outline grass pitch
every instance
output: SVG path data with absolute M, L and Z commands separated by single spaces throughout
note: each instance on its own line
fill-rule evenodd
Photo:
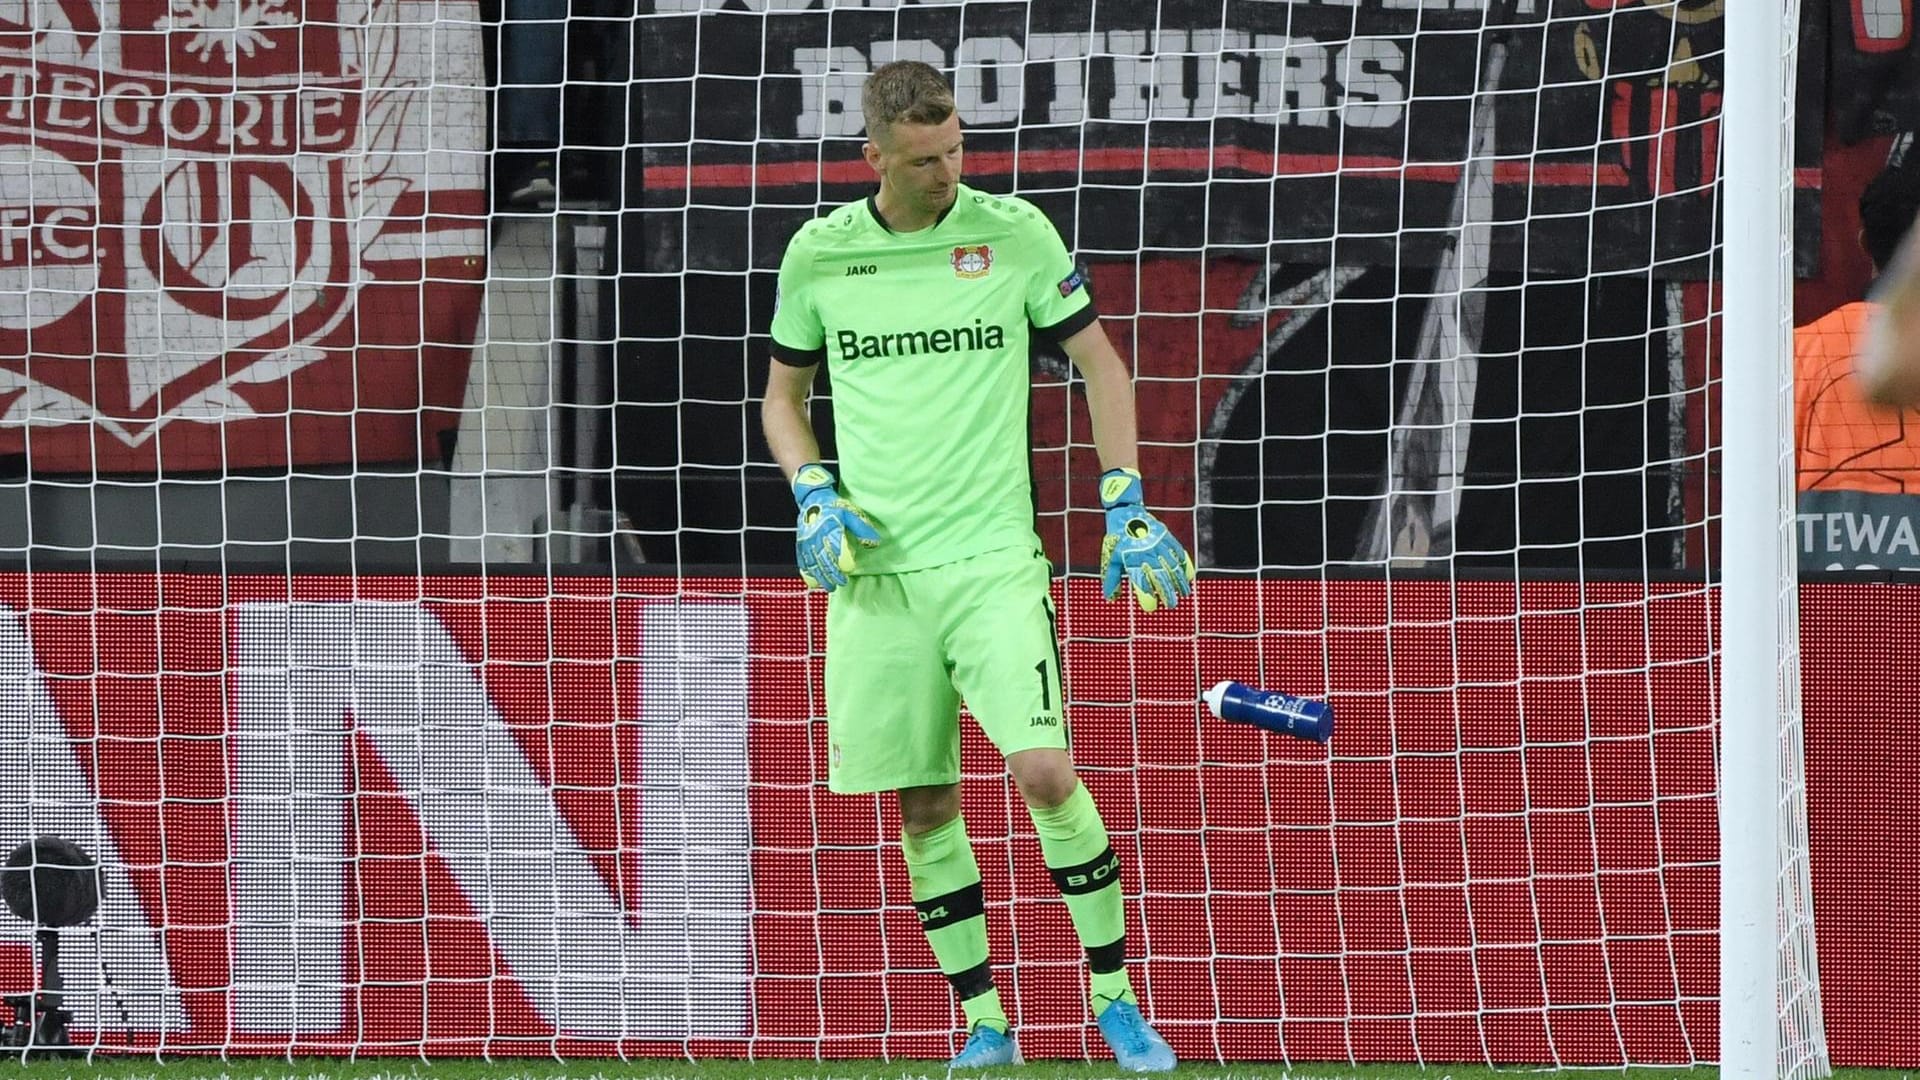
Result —
M 99 1077 L 105 1080 L 661 1080 L 939 1080 L 966 1078 L 1006 1080 L 1116 1080 L 1125 1076 L 1108 1063 L 1037 1062 L 1010 1069 L 950 1074 L 940 1063 L 859 1061 L 826 1062 L 770 1061 L 515 1061 L 443 1060 L 422 1062 L 400 1060 L 354 1061 L 331 1060 L 185 1059 L 157 1062 L 151 1059 L 102 1058 L 94 1061 L 66 1060 L 0 1063 L 0 1075 L 28 1080 Z M 1718 1080 L 1717 1068 L 1543 1068 L 1530 1066 L 1370 1065 L 1237 1063 L 1232 1065 L 1184 1064 L 1172 1075 L 1200 1080 L 1525 1080 L 1544 1077 L 1620 1078 L 1632 1080 Z M 1907 1070 L 1836 1069 L 1835 1080 L 1920 1080 Z

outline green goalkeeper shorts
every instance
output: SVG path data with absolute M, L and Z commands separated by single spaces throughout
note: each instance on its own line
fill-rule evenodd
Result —
M 854 575 L 829 596 L 825 670 L 829 747 L 828 787 L 835 793 L 853 794 L 955 783 L 960 779 L 959 708 L 962 702 L 1003 757 L 1031 748 L 1067 748 L 1060 663 L 1049 584 L 1052 569 L 1042 553 L 1026 548 L 1007 548 L 931 568 L 894 574 Z

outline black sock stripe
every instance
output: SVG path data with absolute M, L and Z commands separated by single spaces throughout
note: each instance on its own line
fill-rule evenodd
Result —
M 951 926 L 969 919 L 982 916 L 984 911 L 983 885 L 977 881 L 947 894 L 914 902 L 923 931 L 929 932 Z
M 1049 868 L 1050 873 L 1062 895 L 1081 895 L 1091 893 L 1119 883 L 1121 865 L 1118 856 L 1110 846 L 1101 855 L 1084 863 L 1067 867 Z
M 990 961 L 983 961 L 977 965 L 957 973 L 950 973 L 948 977 L 958 1000 L 963 1003 L 993 990 Z
M 1105 974 L 1122 970 L 1125 965 L 1125 936 L 1109 944 L 1086 948 L 1089 964 L 1089 970 L 1094 974 Z

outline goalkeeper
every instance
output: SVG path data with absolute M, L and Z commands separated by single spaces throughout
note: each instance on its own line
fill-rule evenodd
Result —
M 1076 777 L 1070 756 L 1048 563 L 1035 533 L 1029 462 L 1029 334 L 1056 340 L 1085 378 L 1109 529 L 1101 556 L 1108 599 L 1127 587 L 1145 610 L 1175 606 L 1190 590 L 1194 567 L 1180 543 L 1144 508 L 1131 377 L 1100 327 L 1082 276 L 1047 218 L 1024 200 L 981 193 L 961 184 L 962 135 L 952 93 L 938 70 L 902 60 L 874 70 L 864 86 L 865 158 L 879 178 L 876 193 L 806 224 L 790 239 L 780 269 L 763 424 L 771 452 L 789 478 L 799 510 L 797 560 L 808 584 L 828 591 L 826 676 L 830 790 L 839 793 L 897 792 L 913 899 L 932 950 L 962 1006 L 970 1032 L 953 1068 L 1014 1064 L 1021 1059 L 990 970 L 980 874 L 960 813 L 958 709 L 962 699 L 1009 764 L 1089 962 L 1092 1012 L 1121 1067 L 1144 1072 L 1173 1068 L 1174 1054 L 1141 1014 L 1128 976 L 1120 866 L 1092 798 Z M 806 406 L 822 362 L 830 365 L 840 476 L 824 467 Z

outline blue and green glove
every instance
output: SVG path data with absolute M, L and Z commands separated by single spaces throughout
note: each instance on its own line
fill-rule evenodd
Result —
M 791 485 L 799 510 L 796 541 L 796 562 L 806 585 L 829 592 L 847 582 L 847 576 L 856 566 L 856 546 L 871 548 L 883 542 L 877 527 L 860 509 L 838 492 L 834 475 L 820 463 L 809 463 L 797 470 Z
M 1132 468 L 1115 468 L 1101 475 L 1100 494 L 1106 520 L 1106 535 L 1102 545 L 1101 558 L 1104 597 L 1114 600 L 1123 580 L 1130 582 L 1140 608 L 1150 613 L 1162 606 L 1177 607 L 1180 598 L 1191 595 L 1195 566 L 1185 549 L 1162 523 L 1144 508 L 1141 474 Z

